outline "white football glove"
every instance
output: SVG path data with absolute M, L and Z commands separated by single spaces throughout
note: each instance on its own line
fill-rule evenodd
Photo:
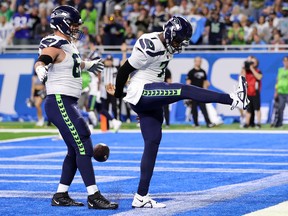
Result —
M 84 69 L 95 74 L 97 74 L 99 72 L 101 73 L 103 71 L 104 67 L 104 63 L 103 63 L 101 58 L 98 59 L 90 61 L 85 61 L 85 65 Z
M 42 82 L 45 81 L 45 80 L 47 77 L 48 70 L 48 66 L 44 66 L 40 65 L 41 66 L 37 66 L 35 70 L 39 80 Z

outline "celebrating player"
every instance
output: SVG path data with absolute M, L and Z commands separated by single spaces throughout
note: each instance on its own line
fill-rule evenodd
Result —
M 130 74 L 130 81 L 124 101 L 130 103 L 132 109 L 139 115 L 141 131 L 145 143 L 144 150 L 141 161 L 141 169 L 140 180 L 137 191 L 132 202 L 132 207 L 141 208 L 141 207 L 156 208 L 162 208 L 167 206 L 163 203 L 159 203 L 152 199 L 148 194 L 150 182 L 155 164 L 158 150 L 162 135 L 163 109 L 163 105 L 169 104 L 184 99 L 190 99 L 204 103 L 210 103 L 214 102 L 224 104 L 231 105 L 231 109 L 238 107 L 245 110 L 249 102 L 247 98 L 247 84 L 244 77 L 240 77 L 238 89 L 230 94 L 218 93 L 194 86 L 177 83 L 164 83 L 165 70 L 174 53 L 178 53 L 182 50 L 183 46 L 187 46 L 192 35 L 192 27 L 188 20 L 180 16 L 173 16 L 164 26 L 164 31 L 144 34 L 138 39 L 134 47 L 131 55 L 124 64 L 119 68 L 116 80 L 116 87 L 111 84 L 106 86 L 107 92 L 116 97 L 121 97 L 124 86 Z
M 79 55 L 79 52 L 73 42 L 81 37 L 81 33 L 78 28 L 82 23 L 79 12 L 73 7 L 65 5 L 61 5 L 53 10 L 51 16 L 50 24 L 54 31 L 54 35 L 49 35 L 41 40 L 39 50 L 39 57 L 34 67 L 40 81 L 46 81 L 47 99 L 46 98 L 45 110 L 48 118 L 59 130 L 67 146 L 68 151 L 63 163 L 60 182 L 57 191 L 54 195 L 51 202 L 52 206 L 83 206 L 84 204 L 73 200 L 68 194 L 69 187 L 75 175 L 77 169 L 79 169 L 82 178 L 87 189 L 88 195 L 87 201 L 89 208 L 100 209 L 114 209 L 118 208 L 118 204 L 107 200 L 100 192 L 97 187 L 91 158 L 93 154 L 93 148 L 90 136 L 90 131 L 84 119 L 77 108 L 77 101 L 81 94 L 82 85 L 81 70 L 83 69 L 93 73 L 101 72 L 104 66 L 100 59 L 92 61 L 82 61 Z

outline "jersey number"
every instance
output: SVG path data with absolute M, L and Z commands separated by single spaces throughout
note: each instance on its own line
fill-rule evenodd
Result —
M 160 67 L 162 71 L 162 72 L 157 75 L 157 77 L 161 77 L 165 74 L 166 68 L 169 62 L 170 61 L 163 61 L 165 62 L 161 62 Z
M 73 69 L 73 77 L 75 78 L 79 78 L 81 75 L 80 71 L 81 71 L 80 69 L 81 59 L 78 54 L 75 54 L 75 52 L 72 56 L 74 62 Z

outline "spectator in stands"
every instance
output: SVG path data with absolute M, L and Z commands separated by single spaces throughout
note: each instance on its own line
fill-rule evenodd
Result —
M 42 14 L 43 12 L 41 11 L 45 11 L 44 13 L 46 13 L 49 17 L 52 11 L 55 7 L 54 3 L 52 2 L 54 1 L 48 0 L 40 0 L 39 3 L 39 13 Z
M 288 3 L 283 3 L 282 9 L 282 13 L 283 17 L 279 18 L 279 24 L 278 29 L 279 29 L 282 36 L 286 44 L 287 42 L 288 44 Z
M 97 11 L 94 6 L 93 0 L 87 0 L 85 4 L 85 8 L 82 9 L 80 13 L 83 24 L 84 27 L 85 25 L 88 29 L 88 33 L 92 35 L 95 35 L 96 33 L 96 27 L 95 29 L 97 18 Z
M 132 8 L 132 9 L 129 13 L 128 18 L 127 16 L 127 21 L 129 21 L 132 28 L 133 33 L 136 34 L 137 32 L 137 28 L 136 23 L 137 19 L 140 14 L 140 6 L 139 2 L 135 1 L 133 1 Z
M 250 44 L 250 43 L 252 39 L 252 34 L 253 30 L 252 23 L 251 19 L 247 18 L 248 17 L 244 15 L 241 20 L 240 22 L 242 29 L 243 27 L 244 33 L 244 40 L 246 44 Z
M 4 15 L 6 17 L 6 21 L 9 22 L 11 19 L 14 13 L 14 11 L 15 3 L 12 3 L 16 1 L 12 1 L 11 6 L 10 4 L 10 7 L 8 3 L 4 1 L 4 2 L 1 3 L 0 8 L 0 15 Z
M 189 15 L 191 10 L 192 6 L 191 2 L 187 0 L 182 0 L 179 8 L 179 13 L 184 16 Z
M 116 4 L 114 8 L 115 22 L 116 22 L 122 25 L 124 25 L 124 21 L 125 21 L 122 14 L 122 9 L 120 5 L 118 3 L 117 6 Z
M 243 0 L 241 6 L 240 4 L 240 9 L 242 13 L 248 17 L 251 17 L 253 13 L 253 8 L 252 8 L 249 0 Z
M 285 43 L 283 39 L 282 39 L 278 30 L 276 28 L 274 32 L 273 30 L 273 34 L 271 44 L 276 46 L 271 49 L 276 51 L 280 50 L 285 50 L 285 48 L 280 48 L 276 45 L 285 45 Z
M 148 32 L 148 28 L 151 21 L 150 17 L 149 16 L 148 11 L 145 7 L 141 7 L 140 11 L 140 15 L 137 18 L 137 20 L 135 24 L 137 27 L 137 31 L 144 31 L 142 32 L 146 33 Z
M 234 20 L 233 23 L 231 30 L 230 28 L 228 32 L 228 37 L 230 44 L 235 45 L 241 45 L 245 44 L 244 35 L 244 31 L 242 27 L 241 27 L 239 22 L 238 20 Z
M 49 25 L 48 21 L 46 17 L 41 17 L 40 21 L 41 22 L 37 24 L 35 28 L 35 41 L 36 39 L 39 43 L 41 39 L 42 38 L 48 35 L 53 33 L 53 31 L 50 27 L 50 23 Z
M 152 32 L 159 32 L 163 30 L 163 26 L 169 19 L 170 18 L 168 13 L 165 12 L 165 9 L 163 5 L 159 2 L 157 2 L 155 6 L 155 12 L 152 16 Z
M 11 22 L 7 22 L 6 17 L 5 15 L 0 15 L 0 48 L 3 47 L 5 47 L 7 45 L 12 45 L 13 38 L 14 32 L 14 28 Z
M 67 4 L 74 7 L 75 8 L 80 12 L 85 8 L 85 2 L 81 0 L 67 0 Z
M 14 14 L 12 19 L 15 33 L 14 36 L 13 41 L 14 45 L 19 45 L 28 44 L 30 43 L 29 39 L 30 39 L 29 20 L 30 15 L 26 13 L 25 9 L 23 5 L 19 5 L 16 13 Z
M 37 24 L 40 24 L 40 17 L 38 16 L 39 12 L 38 7 L 36 4 L 34 7 L 29 10 L 32 11 L 28 14 L 30 14 L 29 21 L 29 25 L 28 23 L 29 27 L 30 35 L 31 42 L 35 43 L 33 44 L 38 44 L 39 42 L 39 40 L 35 40 L 35 31 Z
M 257 34 L 254 34 L 252 43 L 250 44 L 253 45 L 258 45 L 256 46 L 251 48 L 250 50 L 267 50 L 267 49 L 266 47 L 262 47 L 261 45 L 266 45 L 266 42 L 260 38 L 261 37 Z M 260 48 L 259 46 L 260 45 Z
M 257 33 L 261 39 L 262 40 L 264 40 L 265 34 L 266 36 L 269 30 L 267 29 L 269 28 L 267 24 L 265 22 L 265 17 L 262 15 L 260 15 L 257 21 L 256 27 L 257 29 Z
M 81 39 L 77 40 L 75 43 L 81 55 L 83 55 L 86 50 L 89 49 L 89 44 L 90 36 L 94 36 L 91 34 L 89 34 L 89 31 L 87 26 L 82 26 L 81 28 L 82 34 L 83 32 Z
M 125 33 L 124 42 L 128 45 L 130 46 L 135 44 L 135 43 L 137 39 L 135 34 L 133 33 L 132 28 L 131 26 L 127 24 L 126 28 L 125 29 Z
M 283 63 L 284 67 L 278 69 L 277 80 L 275 87 L 275 98 L 278 98 L 279 102 L 278 111 L 278 115 L 275 120 L 273 125 L 271 126 L 276 127 L 282 127 L 283 125 L 283 115 L 286 103 L 288 103 L 288 56 L 285 56 L 283 59 Z
M 253 16 L 257 21 L 258 19 L 259 18 L 261 14 L 263 9 L 264 9 L 265 4 L 265 0 L 251 0 L 251 4 L 253 11 L 252 9 L 253 13 Z
M 104 30 L 103 45 L 120 45 L 123 43 L 124 39 L 124 35 L 125 31 L 124 27 L 120 24 L 115 22 L 115 18 L 114 14 L 111 14 L 111 16 L 109 16 L 106 24 L 105 25 Z
M 233 22 L 235 20 L 241 21 L 239 20 L 241 20 L 244 14 L 241 13 L 240 7 L 239 5 L 235 5 L 232 10 L 231 16 L 230 17 L 230 21 Z
M 257 58 L 253 56 L 249 56 L 245 62 L 243 67 L 241 71 L 241 75 L 245 77 L 247 81 L 248 86 L 247 91 L 248 98 L 250 101 L 245 117 L 246 117 L 244 128 L 252 127 L 255 125 L 254 121 L 255 120 L 251 121 L 251 117 L 255 112 L 257 122 L 256 123 L 256 127 L 259 128 L 261 127 L 261 109 L 260 111 L 261 105 L 260 94 L 261 90 L 262 80 L 261 82 L 263 76 L 261 71 L 258 69 L 259 63 L 258 59 Z
M 220 17 L 218 12 L 216 11 L 212 11 L 211 15 L 211 19 L 208 19 L 206 23 L 206 26 L 205 31 L 207 36 L 208 34 L 208 39 L 209 45 L 221 45 L 222 43 L 222 41 L 226 33 L 226 27 L 224 23 L 222 22 L 220 22 Z

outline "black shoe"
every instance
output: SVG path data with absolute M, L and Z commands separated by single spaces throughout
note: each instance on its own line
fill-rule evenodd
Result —
M 112 202 L 111 202 L 108 200 L 102 195 L 101 195 L 100 191 L 98 191 L 93 194 L 94 195 L 89 195 L 87 199 L 88 207 L 89 209 L 93 208 L 94 209 L 117 209 L 118 207 L 118 203 Z
M 84 204 L 80 202 L 77 202 L 71 198 L 70 197 L 68 194 L 68 192 L 64 192 L 62 193 L 55 193 L 53 196 L 51 203 L 52 206 L 84 206 Z

